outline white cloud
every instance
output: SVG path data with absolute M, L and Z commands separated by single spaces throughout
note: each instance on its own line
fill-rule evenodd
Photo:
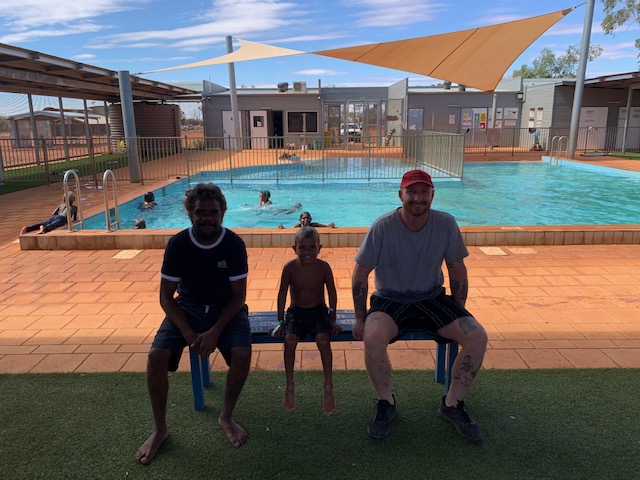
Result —
M 504 7 L 495 7 L 493 8 L 481 9 L 483 14 L 474 19 L 469 26 L 471 28 L 475 27 L 493 25 L 515 21 L 527 17 L 527 15 L 520 13 L 522 8 L 516 7 L 512 8 Z
M 417 0 L 409 2 L 390 4 L 389 0 L 351 0 L 350 5 L 358 5 L 359 12 L 356 16 L 355 26 L 362 28 L 403 26 L 432 21 L 436 18 L 438 13 L 446 10 L 449 6 L 445 3 L 434 3 L 428 0 Z
M 310 75 L 319 76 L 328 75 L 328 76 L 344 74 L 346 72 L 341 72 L 333 70 L 323 69 L 307 69 L 298 71 L 292 73 L 298 75 Z
M 142 31 L 122 33 L 108 36 L 104 39 L 98 39 L 93 47 L 98 48 L 103 41 L 111 45 L 122 46 L 157 41 L 162 41 L 165 45 L 189 51 L 201 50 L 217 43 L 223 42 L 227 35 L 232 35 L 239 38 L 250 38 L 266 32 L 283 31 L 290 28 L 295 24 L 303 24 L 303 20 L 299 19 L 304 13 L 298 4 L 271 0 L 215 0 L 211 9 L 199 15 L 197 19 L 206 20 L 201 23 L 179 28 Z
M 294 43 L 303 42 L 308 42 L 329 40 L 333 40 L 347 37 L 348 35 L 344 33 L 326 33 L 328 34 L 312 35 L 305 35 L 291 36 L 280 38 L 276 38 L 262 41 L 261 43 L 274 44 Z
M 152 62 L 161 61 L 178 61 L 191 60 L 193 57 L 181 56 L 176 56 L 172 57 L 141 57 L 125 61 L 132 62 L 145 62 L 154 61 Z
M 81 54 L 73 56 L 71 58 L 79 60 L 88 60 L 96 58 L 96 55 L 92 54 Z
M 552 26 L 545 34 L 546 36 L 557 35 L 576 35 L 580 39 L 584 29 L 584 23 L 577 24 L 568 24 L 563 23 Z M 594 22 L 591 28 L 591 34 L 598 34 L 603 33 L 602 27 L 598 23 Z
M 66 36 L 75 34 L 92 33 L 101 30 L 103 27 L 89 22 L 89 23 L 71 25 L 64 28 L 54 29 L 31 29 L 26 31 L 7 34 L 7 35 L 0 36 L 0 43 L 11 44 L 19 44 L 41 38 Z
M 63 24 L 95 18 L 102 15 L 131 10 L 149 2 L 151 0 L 98 0 L 82 1 L 36 0 L 1 0 L 0 5 L 0 17 L 3 21 L 5 28 L 14 31 L 22 31 L 33 28 Z
M 615 44 L 602 45 L 603 50 L 601 56 L 597 58 L 600 60 L 618 60 L 623 59 L 634 58 L 634 59 L 638 57 L 638 50 L 635 46 L 634 42 L 623 42 Z

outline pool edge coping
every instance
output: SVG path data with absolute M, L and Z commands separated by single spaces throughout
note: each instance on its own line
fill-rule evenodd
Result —
M 466 226 L 460 227 L 466 246 L 514 246 L 640 244 L 640 225 L 630 225 L 524 226 Z M 20 250 L 87 250 L 164 249 L 169 239 L 182 229 L 149 230 L 118 230 L 109 232 L 105 230 L 84 230 L 80 231 L 56 230 L 43 235 L 32 233 L 19 235 Z M 262 229 L 240 229 L 231 229 L 242 237 L 248 248 L 287 248 L 293 245 L 296 228 L 283 229 L 272 228 Z M 346 227 L 344 228 L 318 228 L 321 238 L 321 244 L 327 248 L 347 248 L 360 246 L 369 227 Z

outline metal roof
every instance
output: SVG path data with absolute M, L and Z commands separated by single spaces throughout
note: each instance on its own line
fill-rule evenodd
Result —
M 0 43 L 0 91 L 7 92 L 71 98 L 77 98 L 115 102 L 120 102 L 120 94 L 118 72 L 38 52 Z M 134 100 L 173 100 L 182 95 L 195 94 L 194 90 L 146 79 L 131 74 L 132 96 Z
M 621 89 L 628 90 L 629 87 L 633 85 L 635 90 L 635 85 L 640 86 L 640 71 L 625 73 L 615 74 L 588 79 L 584 83 L 585 87 L 590 87 L 614 89 Z

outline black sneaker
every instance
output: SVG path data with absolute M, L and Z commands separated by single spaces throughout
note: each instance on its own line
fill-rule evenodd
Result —
M 390 404 L 387 400 L 377 400 L 377 411 L 375 417 L 369 422 L 367 430 L 369 436 L 378 439 L 385 439 L 390 433 L 391 422 L 395 419 L 397 415 L 395 403 L 395 396 L 394 399 L 394 405 Z
M 477 442 L 483 439 L 483 434 L 479 426 L 469 415 L 466 409 L 463 401 L 460 401 L 456 407 L 450 407 L 446 405 L 444 396 L 443 395 L 441 405 L 438 412 L 439 417 L 447 421 L 453 425 L 460 436 L 471 442 Z

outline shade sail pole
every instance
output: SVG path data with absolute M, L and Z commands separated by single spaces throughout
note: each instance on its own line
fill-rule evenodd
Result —
M 591 30 L 593 21 L 594 9 L 595 0 L 587 0 L 581 47 L 580 57 L 575 87 L 570 127 L 567 150 L 567 157 L 572 159 L 575 155 L 579 130 L 580 115 L 584 89 L 584 84 L 589 51 Z
M 236 84 L 234 62 L 229 62 L 228 66 L 230 89 L 230 95 L 232 115 L 234 129 L 235 147 L 236 151 L 242 151 L 242 138 L 240 126 L 240 119 L 239 117 Z M 226 36 L 226 41 L 227 53 L 232 53 L 233 51 L 232 36 Z

